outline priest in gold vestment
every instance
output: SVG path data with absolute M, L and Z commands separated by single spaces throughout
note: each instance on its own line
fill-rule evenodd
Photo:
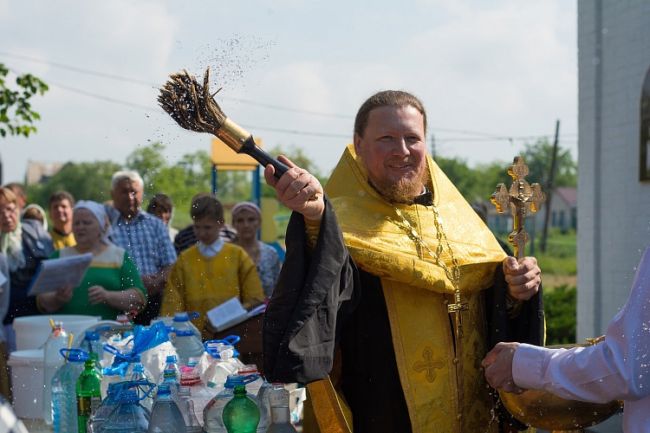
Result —
M 515 259 L 507 257 L 492 234 L 426 152 L 426 114 L 421 102 L 408 92 L 386 91 L 373 95 L 360 108 L 355 121 L 354 144 L 346 148 L 324 191 L 313 175 L 283 159 L 291 168 L 278 180 L 274 179 L 272 165 L 265 169 L 266 181 L 275 188 L 280 201 L 294 211 L 287 230 L 287 257 L 265 317 L 264 334 L 265 373 L 270 381 L 307 383 L 330 375 L 345 405 L 350 408 L 354 433 L 498 432 L 507 423 L 495 416 L 499 411 L 480 370 L 480 360 L 496 342 L 514 340 L 541 345 L 544 331 L 539 269 L 534 258 Z M 457 293 L 468 308 L 462 312 L 462 333 L 448 312 L 448 304 L 458 302 Z

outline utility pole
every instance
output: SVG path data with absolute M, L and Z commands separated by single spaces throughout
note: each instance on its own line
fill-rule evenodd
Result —
M 552 153 L 550 172 L 546 189 L 547 198 L 546 201 L 546 210 L 544 222 L 543 231 L 540 247 L 541 252 L 545 253 L 547 244 L 548 229 L 551 213 L 552 202 L 554 183 L 554 178 L 556 170 L 559 141 L 559 132 L 560 122 L 558 118 L 556 121 L 555 135 Z

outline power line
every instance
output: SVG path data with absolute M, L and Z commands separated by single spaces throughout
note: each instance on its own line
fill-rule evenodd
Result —
M 477 135 L 481 137 L 437 137 L 440 143 L 455 142 L 489 142 L 500 141 L 531 140 L 549 138 L 548 134 L 520 136 L 512 136 L 498 135 L 482 132 L 458 129 L 429 127 L 430 130 L 461 133 L 471 135 Z M 5 55 L 45 64 L 85 74 L 93 75 L 147 86 L 149 89 L 158 87 L 154 84 L 113 74 L 104 73 L 20 55 L 13 54 L 0 51 L 0 55 Z M 163 114 L 162 110 L 158 108 L 131 102 L 99 94 L 48 80 L 49 84 L 67 91 L 106 102 L 143 110 L 149 112 Z M 254 130 L 268 131 L 296 135 L 329 138 L 350 138 L 349 134 L 344 134 L 324 132 L 305 131 L 272 127 L 245 125 L 241 126 Z M 253 105 L 257 105 L 267 108 L 299 113 L 344 118 L 351 118 L 351 116 L 296 109 L 272 104 L 259 103 L 250 100 L 235 98 L 223 98 Z M 8 68 L 18 76 L 21 72 L 13 68 Z M 563 136 L 574 136 L 577 134 L 566 134 Z
M 156 89 L 160 87 L 160 84 L 117 74 L 103 72 L 71 65 L 8 52 L 4 51 L 0 51 L 0 55 L 46 65 L 78 73 L 134 84 L 145 86 L 150 89 Z M 265 103 L 243 98 L 220 96 L 220 99 L 232 101 L 268 109 L 308 115 L 344 119 L 354 119 L 353 115 L 340 114 L 293 108 L 275 104 Z M 507 140 L 517 138 L 513 137 L 485 132 L 462 129 L 446 128 L 429 126 L 430 130 L 463 134 L 476 136 L 498 140 Z M 95 94 L 97 98 L 110 102 L 119 103 L 130 106 L 143 108 L 149 111 L 160 111 L 143 105 L 134 104 Z M 448 139 L 441 139 L 445 141 L 482 141 L 477 139 L 454 138 Z M 72 88 L 68 86 L 67 89 L 81 94 L 89 94 L 92 92 Z M 545 135 L 534 136 L 531 138 L 545 138 L 551 136 L 547 134 Z M 332 135 L 325 132 L 323 136 L 341 136 L 338 134 Z M 577 134 L 565 134 L 563 136 L 574 136 Z M 58 87 L 65 88 L 66 86 L 58 84 Z M 282 131 L 289 133 L 289 130 Z

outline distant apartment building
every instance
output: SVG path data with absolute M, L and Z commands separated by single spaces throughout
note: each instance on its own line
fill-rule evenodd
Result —
M 58 162 L 43 162 L 28 160 L 25 178 L 26 185 L 36 184 L 45 182 L 59 171 L 63 167 L 64 163 Z

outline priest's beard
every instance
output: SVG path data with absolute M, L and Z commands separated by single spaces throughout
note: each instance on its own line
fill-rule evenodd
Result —
M 369 174 L 369 182 L 374 189 L 385 199 L 390 203 L 403 204 L 411 204 L 417 196 L 423 193 L 424 187 L 428 182 L 429 177 L 426 169 L 426 164 L 424 160 L 416 171 L 410 173 L 396 180 L 385 178 L 378 178 Z

